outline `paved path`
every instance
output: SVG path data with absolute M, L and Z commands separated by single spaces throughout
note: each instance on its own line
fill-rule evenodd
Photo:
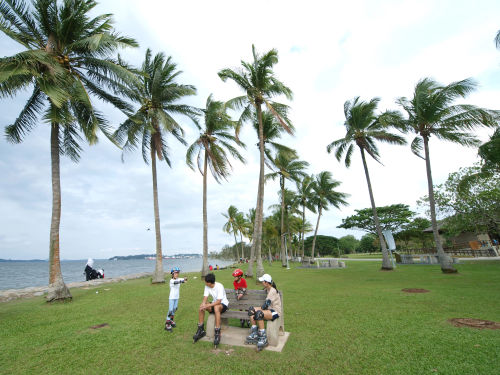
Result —
M 48 293 L 48 286 L 44 286 L 42 287 L 30 287 L 22 289 L 12 289 L 4 290 L 0 291 L 0 302 L 6 302 L 20 298 L 28 298 L 37 296 L 41 296 Z M 111 283 L 118 282 L 126 281 L 126 280 L 142 278 L 149 277 L 153 274 L 149 272 L 147 273 L 141 273 L 122 276 L 114 278 L 108 278 L 92 280 L 93 281 L 75 282 L 66 284 L 68 288 L 76 288 L 94 286 Z

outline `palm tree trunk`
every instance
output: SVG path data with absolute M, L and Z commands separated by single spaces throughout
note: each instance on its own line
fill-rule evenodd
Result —
M 305 251 L 304 247 L 305 241 L 305 205 L 303 205 L 302 220 L 302 258 L 304 258 L 304 251 Z
M 156 160 L 156 149 L 153 142 L 151 142 L 151 160 L 152 170 L 153 192 L 154 209 L 155 227 L 156 249 L 156 261 L 155 270 L 152 279 L 152 283 L 163 283 L 165 282 L 163 266 L 162 261 L 163 257 L 162 256 L 161 237 L 160 226 L 159 207 L 158 200 L 157 179 Z
M 381 270 L 393 270 L 393 268 L 389 258 L 389 256 L 385 241 L 383 237 L 378 216 L 374 199 L 368 170 L 365 156 L 364 149 L 360 147 L 361 154 L 369 193 L 376 229 L 382 251 L 382 265 Z
M 253 277 L 253 262 L 256 257 L 257 263 L 257 277 L 262 276 L 264 272 L 261 255 L 262 232 L 263 212 L 264 188 L 264 151 L 262 113 L 260 103 L 256 107 L 259 124 L 259 140 L 260 162 L 259 183 L 258 188 L 255 223 L 253 234 L 253 239 L 251 251 L 251 258 L 247 272 L 247 277 Z
M 59 133 L 59 123 L 51 123 L 51 157 L 52 179 L 52 212 L 50 233 L 49 256 L 49 290 L 46 299 L 49 302 L 54 300 L 69 299 L 73 298 L 63 280 L 60 264 L 59 230 L 60 226 L 61 208 L 60 166 Z
M 316 238 L 319 226 L 320 219 L 322 211 L 322 207 L 320 205 L 318 208 L 318 217 L 314 235 L 313 240 L 311 254 L 311 259 L 314 260 L 315 250 L 315 246 Z
M 431 220 L 434 238 L 439 259 L 441 265 L 441 269 L 443 273 L 455 273 L 459 272 L 453 267 L 451 257 L 447 255 L 444 251 L 440 240 L 435 211 L 435 201 L 433 189 L 433 185 L 430 160 L 428 141 L 428 137 L 423 136 L 424 144 L 426 167 L 427 177 L 428 183 L 429 201 L 431 217 Z
M 242 233 L 240 229 L 240 243 L 241 247 L 240 245 L 241 249 L 241 258 L 244 258 L 244 247 L 242 237 Z
M 201 277 L 204 279 L 208 272 L 208 241 L 207 234 L 208 230 L 207 217 L 207 160 L 208 158 L 207 151 L 205 150 L 203 178 L 203 260 L 201 273 Z
M 280 177 L 281 199 L 281 253 L 282 267 L 286 267 L 287 266 L 285 250 L 285 237 L 286 233 L 285 228 L 285 189 L 284 191 L 285 185 L 284 178 L 281 174 Z

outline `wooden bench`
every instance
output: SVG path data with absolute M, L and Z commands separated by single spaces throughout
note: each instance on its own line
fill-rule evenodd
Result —
M 237 301 L 234 289 L 225 289 L 226 294 L 229 302 L 228 310 L 221 315 L 221 327 L 223 331 L 228 325 L 228 319 L 232 318 L 237 319 L 249 319 L 248 312 L 249 307 L 262 306 L 267 296 L 267 291 L 263 290 L 248 290 L 242 299 L 238 300 Z M 284 312 L 283 295 L 279 290 L 279 294 L 281 299 L 282 310 L 279 318 L 273 321 L 267 321 L 267 334 L 269 345 L 273 346 L 277 346 L 279 342 L 279 336 L 283 336 L 285 332 L 284 325 Z M 207 337 L 211 339 L 213 337 L 215 325 L 215 315 L 210 313 L 207 322 Z M 248 330 L 246 327 L 242 329 Z

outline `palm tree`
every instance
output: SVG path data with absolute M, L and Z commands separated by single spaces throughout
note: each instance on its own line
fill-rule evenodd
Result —
M 314 196 L 313 195 L 312 184 L 314 180 L 313 176 L 306 176 L 301 180 L 296 182 L 296 187 L 297 191 L 296 195 L 298 202 L 298 204 L 302 206 L 302 226 L 300 235 L 301 241 L 301 253 L 302 259 L 304 256 L 304 251 L 305 231 L 306 227 L 305 210 L 306 208 L 315 213 L 316 213 L 314 205 L 312 201 Z
M 451 258 L 443 250 L 438 231 L 435 210 L 435 205 L 429 148 L 429 140 L 431 136 L 467 146 L 477 146 L 479 141 L 473 133 L 467 132 L 479 126 L 496 127 L 500 118 L 500 112 L 489 110 L 466 104 L 452 104 L 457 98 L 464 98 L 476 88 L 476 83 L 470 78 L 443 86 L 430 78 L 424 78 L 418 82 L 415 88 L 413 98 L 409 99 L 402 97 L 397 99 L 397 103 L 402 107 L 409 117 L 395 122 L 404 133 L 416 133 L 411 145 L 411 149 L 414 154 L 425 160 L 426 164 L 431 219 L 434 237 L 442 271 L 446 273 L 455 273 L 458 271 L 453 267 Z M 424 149 L 424 157 L 419 153 Z
M 146 164 L 151 160 L 155 225 L 156 251 L 156 263 L 152 283 L 164 283 L 164 273 L 162 261 L 162 250 L 158 196 L 156 158 L 166 162 L 170 167 L 169 150 L 167 144 L 167 135 L 171 134 L 180 142 L 185 145 L 184 132 L 180 124 L 171 115 L 184 115 L 195 121 L 199 110 L 184 104 L 178 104 L 179 100 L 196 93 L 195 87 L 190 85 L 183 85 L 176 82 L 177 77 L 181 74 L 171 57 L 165 58 L 164 53 L 158 53 L 153 59 L 151 50 L 147 49 L 142 67 L 137 73 L 137 81 L 128 83 L 127 87 L 122 88 L 122 93 L 132 101 L 140 106 L 136 112 L 130 114 L 126 121 L 121 124 L 115 133 L 116 140 L 121 143 L 125 140 L 123 152 L 133 150 L 140 144 L 143 158 Z
M 233 233 L 235 241 L 235 248 L 237 253 L 237 240 L 236 236 L 238 232 L 238 228 L 236 223 L 237 217 L 239 213 L 237 208 L 235 206 L 231 205 L 228 209 L 227 214 L 226 213 L 222 213 L 222 214 L 227 220 L 227 221 L 223 226 L 223 231 L 229 234 Z
M 345 206 L 349 204 L 344 200 L 350 195 L 334 190 L 342 183 L 333 179 L 331 173 L 327 171 L 323 171 L 318 174 L 313 182 L 313 190 L 316 195 L 313 200 L 314 203 L 318 212 L 318 216 L 312 246 L 311 259 L 314 259 L 315 251 L 315 243 L 321 217 L 323 210 L 328 210 L 330 204 L 339 209 L 341 205 Z
M 237 230 L 240 234 L 240 242 L 241 254 L 241 258 L 245 258 L 244 254 L 244 250 L 243 235 L 247 236 L 248 231 L 249 227 L 249 223 L 246 219 L 244 214 L 242 212 L 238 212 L 235 219 L 235 225 Z
M 496 48 L 499 49 L 500 49 L 500 31 L 499 29 L 496 35 L 495 40 Z
M 110 57 L 121 47 L 134 47 L 138 44 L 132 39 L 120 36 L 112 29 L 112 14 L 104 14 L 91 19 L 90 14 L 96 5 L 95 1 L 76 0 L 61 2 L 45 0 L 33 0 L 29 5 L 23 1 L 5 0 L 0 3 L 0 30 L 24 47 L 24 51 L 12 56 L 0 58 L 0 95 L 13 97 L 28 87 L 33 87 L 31 95 L 14 123 L 6 127 L 6 138 L 13 143 L 20 143 L 35 126 L 41 117 L 51 128 L 52 208 L 49 251 L 49 284 L 48 301 L 71 298 L 70 293 L 63 280 L 60 264 L 60 250 L 59 239 L 61 210 L 60 155 L 67 155 L 75 162 L 79 160 L 81 150 L 80 142 L 80 132 L 89 144 L 96 144 L 98 129 L 110 137 L 108 125 L 103 115 L 95 110 L 90 97 L 95 96 L 123 110 L 128 110 L 128 105 L 108 91 L 117 91 L 124 80 L 133 80 L 133 76 L 127 68 Z
M 310 164 L 305 161 L 298 160 L 298 157 L 296 153 L 290 154 L 291 153 L 278 152 L 276 156 L 272 161 L 274 167 L 277 171 L 269 173 L 264 177 L 267 179 L 275 179 L 279 177 L 280 184 L 281 198 L 281 250 L 282 266 L 286 268 L 287 264 L 285 254 L 285 236 L 287 232 L 285 228 L 285 180 L 290 180 L 297 181 L 306 176 L 304 169 Z
M 192 159 L 196 153 L 198 168 L 203 177 L 203 255 L 202 278 L 204 278 L 208 272 L 208 244 L 207 233 L 208 229 L 207 216 L 207 169 L 209 168 L 215 180 L 220 183 L 222 178 L 227 179 L 230 171 L 231 165 L 228 159 L 228 152 L 234 157 L 243 162 L 244 160 L 240 153 L 231 143 L 237 141 L 234 135 L 230 134 L 229 131 L 234 130 L 236 124 L 227 113 L 227 106 L 222 102 L 214 101 L 211 94 L 207 100 L 206 107 L 203 111 L 204 115 L 205 128 L 195 142 L 187 149 L 186 160 L 191 169 L 195 169 Z
M 260 168 L 256 210 L 256 217 L 251 252 L 257 257 L 257 276 L 261 276 L 264 272 L 261 256 L 262 226 L 263 218 L 264 182 L 264 143 L 262 109 L 263 104 L 272 113 L 288 133 L 292 134 L 291 124 L 287 116 L 288 106 L 271 101 L 274 96 L 285 95 L 288 99 L 292 100 L 292 91 L 275 77 L 272 68 L 278 61 L 278 54 L 275 48 L 259 56 L 252 44 L 253 61 L 249 63 L 244 61 L 241 62 L 243 68 L 238 70 L 226 69 L 221 70 L 218 74 L 223 81 L 229 79 L 234 81 L 247 95 L 234 98 L 230 102 L 235 109 L 243 109 L 240 119 L 240 124 L 247 121 L 252 121 L 256 112 L 259 125 L 259 137 Z M 253 260 L 251 260 L 247 272 L 247 277 L 253 277 Z
M 358 146 L 360 151 L 364 169 L 377 233 L 382 250 L 382 270 L 391 270 L 393 269 L 382 233 L 374 199 L 370 178 L 367 166 L 365 152 L 380 164 L 379 153 L 376 143 L 378 141 L 401 145 L 406 144 L 405 138 L 389 132 L 384 122 L 385 118 L 398 118 L 397 112 L 386 112 L 379 116 L 375 114 L 376 109 L 380 99 L 376 97 L 368 102 L 360 101 L 358 96 L 353 101 L 346 101 L 344 105 L 346 135 L 342 138 L 334 141 L 327 146 L 328 154 L 335 148 L 335 156 L 339 162 L 345 154 L 345 164 L 347 168 L 350 166 L 354 147 Z

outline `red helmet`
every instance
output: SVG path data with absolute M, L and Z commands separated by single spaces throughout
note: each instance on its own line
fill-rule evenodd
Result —
M 236 277 L 243 276 L 243 271 L 240 269 L 236 269 L 232 274 L 233 277 Z

